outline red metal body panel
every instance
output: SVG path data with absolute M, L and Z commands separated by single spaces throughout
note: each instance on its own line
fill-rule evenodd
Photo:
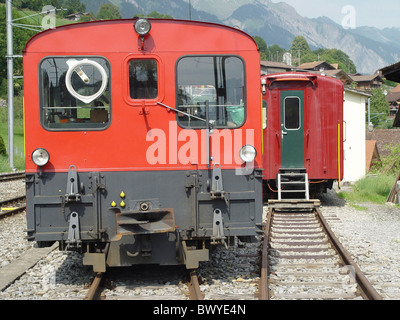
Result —
M 266 92 L 263 96 L 263 100 L 267 103 L 267 114 L 268 124 L 263 134 L 264 138 L 264 151 L 263 160 L 265 169 L 264 174 L 264 180 L 275 180 L 281 166 L 281 117 L 280 96 L 282 91 L 298 90 L 304 92 L 304 163 L 310 180 L 338 180 L 343 178 L 343 85 L 339 80 L 319 75 L 307 73 L 285 73 L 281 74 L 274 74 L 262 77 L 266 81 Z
M 232 136 L 236 139 L 231 148 L 224 149 L 225 140 L 221 139 L 220 163 L 223 169 L 232 169 L 245 166 L 229 159 L 238 154 L 240 147 L 246 143 L 246 137 L 254 135 L 254 145 L 259 152 L 255 161 L 255 168 L 261 167 L 262 159 L 262 145 L 260 112 L 259 55 L 255 42 L 251 37 L 237 29 L 213 24 L 188 21 L 150 19 L 152 26 L 150 34 L 146 36 L 142 51 L 141 41 L 134 29 L 134 20 L 105 21 L 70 25 L 43 32 L 35 36 L 27 43 L 24 54 L 25 121 L 26 139 L 26 172 L 36 172 L 39 168 L 32 163 L 31 154 L 38 147 L 44 148 L 50 152 L 50 161 L 42 170 L 49 172 L 66 172 L 72 163 L 81 171 L 166 170 L 205 169 L 203 140 L 206 130 L 184 130 L 176 124 L 176 113 L 157 104 L 159 102 L 175 108 L 176 98 L 176 61 L 184 55 L 230 54 L 239 56 L 245 63 L 247 93 L 247 119 L 243 126 L 232 131 Z M 43 58 L 51 56 L 72 56 L 101 56 L 109 61 L 112 73 L 111 80 L 112 103 L 111 122 L 107 129 L 95 131 L 50 131 L 43 128 L 39 120 L 39 80 L 38 67 Z M 153 58 L 157 60 L 158 66 L 159 93 L 157 99 L 132 100 L 129 95 L 128 76 L 129 70 L 128 61 L 132 58 Z M 167 145 L 166 154 L 166 163 L 150 164 L 145 152 L 157 141 Z M 180 162 L 181 158 L 177 157 L 178 152 L 185 153 L 190 160 L 185 163 Z M 151 133 L 164 132 L 165 136 L 152 137 Z M 198 142 L 196 150 L 192 149 L 193 144 L 187 145 L 191 141 Z M 225 131 L 216 129 L 217 134 L 223 135 Z

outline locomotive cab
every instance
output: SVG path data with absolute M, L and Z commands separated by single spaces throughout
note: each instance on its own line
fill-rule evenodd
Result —
M 135 19 L 79 23 L 41 32 L 28 42 L 24 54 L 25 108 L 28 239 L 42 245 L 58 241 L 62 250 L 75 250 L 83 253 L 83 264 L 92 265 L 96 271 L 104 271 L 107 266 L 126 266 L 137 264 L 185 265 L 189 268 L 197 268 L 200 261 L 209 260 L 209 248 L 214 244 L 230 245 L 236 237 L 244 239 L 257 237 L 262 228 L 262 155 L 260 89 L 259 83 L 260 61 L 256 43 L 251 37 L 237 29 L 210 23 L 162 19 Z

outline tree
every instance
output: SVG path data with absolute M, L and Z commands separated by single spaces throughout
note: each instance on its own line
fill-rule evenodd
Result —
M 63 3 L 61 3 L 62 6 L 68 10 L 63 12 L 66 14 L 64 15 L 74 14 L 72 13 L 81 12 L 85 12 L 86 10 L 86 5 L 81 3 L 80 0 L 64 0 Z
M 172 16 L 164 14 L 161 14 L 156 11 L 152 11 L 151 13 L 147 15 L 145 14 L 138 14 L 134 16 L 139 17 L 146 17 L 150 18 L 165 19 L 175 19 Z
M 324 50 L 320 56 L 322 60 L 327 62 L 331 64 L 338 63 L 339 65 L 339 69 L 342 69 L 344 72 L 352 74 L 357 72 L 356 67 L 353 62 L 347 54 L 340 50 L 336 49 L 326 49 L 328 50 Z
M 86 12 L 86 5 L 81 3 L 80 0 L 13 0 L 13 7 L 20 9 L 26 9 L 39 12 L 42 11 L 42 8 L 48 5 L 52 5 L 53 7 L 60 8 L 62 7 L 68 10 L 60 12 L 61 16 L 63 16 L 71 14 L 77 12 Z
M 297 52 L 300 51 L 301 54 L 311 53 L 311 50 L 306 39 L 302 36 L 298 36 L 296 37 L 295 37 L 291 44 L 290 50 Z
M 340 69 L 347 73 L 357 73 L 356 67 L 354 63 L 346 53 L 340 50 L 336 49 L 326 49 L 320 48 L 316 50 L 312 51 L 311 50 L 306 39 L 302 36 L 297 36 L 292 42 L 290 49 L 293 55 L 294 65 L 298 65 L 309 62 L 320 61 L 325 61 L 330 64 L 338 64 Z
M 268 50 L 267 45 L 264 39 L 258 36 L 255 36 L 253 37 L 260 51 L 261 60 L 268 60 Z
M 267 60 L 272 61 L 282 62 L 283 60 L 283 54 L 288 50 L 286 50 L 278 45 L 276 44 L 275 44 L 267 48 Z
M 389 113 L 389 105 L 383 92 L 381 88 L 375 88 L 372 92 L 372 96 L 370 100 L 371 116 L 371 122 L 376 126 L 381 122 L 386 121 L 386 119 Z
M 0 27 L 0 97 L 5 99 L 7 95 L 7 61 L 6 57 L 7 51 L 7 47 L 6 24 L 1 22 Z M 13 52 L 17 55 L 21 54 L 24 48 L 26 43 L 36 32 L 15 27 L 13 29 Z M 22 59 L 16 58 L 14 61 L 14 75 L 22 75 Z M 18 95 L 22 86 L 22 80 L 14 80 L 15 88 L 15 95 Z M 6 21 L 6 10 L 5 6 L 1 5 L 0 8 L 0 21 Z M 13 18 L 15 19 L 20 18 L 26 15 L 20 12 L 13 8 Z M 31 24 L 31 21 L 27 19 L 23 19 L 18 21 L 20 23 L 27 24 Z
M 106 4 L 101 5 L 97 14 L 97 19 L 100 20 L 106 20 L 121 19 L 122 17 L 121 13 L 118 7 L 112 4 L 108 3 Z
M 20 10 L 25 9 L 36 11 L 41 11 L 44 6 L 49 5 L 59 8 L 64 7 L 69 11 L 62 11 L 56 14 L 61 16 L 76 12 L 85 12 L 86 6 L 79 1 L 81 0 L 13 0 L 13 19 L 22 18 L 26 17 L 27 18 L 17 21 L 22 24 L 35 25 L 40 25 L 40 17 L 28 18 L 28 13 Z M 5 98 L 7 94 L 7 65 L 6 56 L 7 50 L 6 23 L 0 23 L 0 97 Z M 13 50 L 16 55 L 21 55 L 27 41 L 38 32 L 15 27 L 13 29 Z M 14 75 L 22 75 L 22 59 L 16 58 L 14 61 Z M 14 81 L 15 96 L 18 96 L 22 90 L 22 80 L 18 79 Z M 0 5 L 0 21 L 6 21 L 6 9 L 4 5 Z M 0 3 L 5 3 L 5 0 L 0 0 Z
M 302 36 L 299 36 L 295 37 L 291 44 L 291 45 L 290 49 L 293 55 L 293 61 L 296 61 L 296 57 L 297 58 L 297 62 L 296 64 L 297 66 L 303 63 L 308 62 L 316 61 L 317 60 L 317 56 L 316 54 L 312 52 L 306 39 Z
M 0 135 L 0 155 L 7 156 L 6 147 L 3 139 Z

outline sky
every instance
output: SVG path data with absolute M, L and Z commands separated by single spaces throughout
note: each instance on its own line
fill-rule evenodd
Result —
M 400 0 L 334 0 L 272 0 L 272 2 L 285 2 L 295 8 L 298 13 L 302 16 L 310 18 L 315 18 L 321 16 L 325 16 L 340 24 L 344 23 L 350 27 L 357 27 L 366 26 L 375 27 L 381 29 L 388 27 L 396 27 L 400 28 L 400 20 L 399 16 L 400 8 Z

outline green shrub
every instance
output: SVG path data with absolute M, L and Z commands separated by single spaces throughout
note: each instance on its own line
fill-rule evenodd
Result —
M 7 156 L 7 153 L 5 144 L 3 139 L 0 135 L 0 155 Z

